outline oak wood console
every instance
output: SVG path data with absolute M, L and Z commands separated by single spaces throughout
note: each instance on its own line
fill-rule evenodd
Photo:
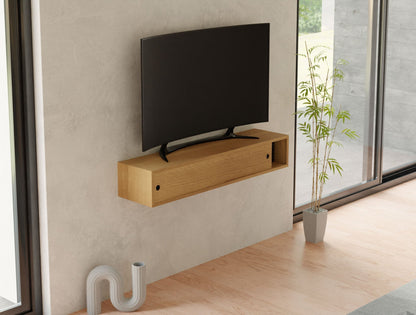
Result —
M 169 163 L 164 162 L 157 153 L 128 160 L 118 162 L 118 192 L 119 196 L 148 206 L 153 207 L 179 199 L 229 184 L 272 171 L 288 166 L 288 135 L 255 129 L 238 133 L 243 135 L 260 137 L 257 139 L 233 139 L 204 143 L 182 149 L 169 155 Z

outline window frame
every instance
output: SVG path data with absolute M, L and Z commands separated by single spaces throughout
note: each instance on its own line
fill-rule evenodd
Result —
M 36 139 L 33 70 L 31 4 L 30 0 L 5 0 L 5 11 L 6 28 L 8 32 L 10 55 L 11 77 L 12 87 L 13 119 L 14 133 L 17 212 L 21 300 L 21 305 L 0 313 L 1 315 L 24 314 L 42 314 L 42 296 L 40 250 L 39 218 L 38 203 Z
M 368 83 L 370 87 L 370 106 L 372 106 L 375 112 L 374 153 L 374 161 L 370 161 L 374 168 L 374 180 L 361 184 L 333 194 L 322 199 L 322 207 L 330 211 L 335 208 L 378 192 L 402 183 L 416 178 L 416 163 L 408 165 L 405 167 L 383 174 L 382 166 L 383 152 L 383 126 L 385 79 L 386 47 L 387 42 L 388 12 L 388 0 L 369 0 L 369 4 L 371 19 L 369 25 L 371 36 L 369 40 L 369 56 L 371 59 L 371 72 Z M 293 195 L 294 223 L 303 219 L 303 210 L 310 207 L 309 203 L 296 208 L 296 176 L 297 118 L 295 114 L 294 147 L 295 147 L 294 158 L 294 176 Z M 296 51 L 298 51 L 299 37 L 298 29 L 299 21 L 299 0 L 297 0 L 297 7 Z M 297 109 L 297 76 L 296 74 L 295 96 L 295 113 Z M 296 65 L 296 73 L 298 72 L 298 62 Z M 372 154 L 368 154 L 370 160 Z

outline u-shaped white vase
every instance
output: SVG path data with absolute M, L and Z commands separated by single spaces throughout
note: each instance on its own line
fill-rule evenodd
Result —
M 94 268 L 89 274 L 87 278 L 87 311 L 89 315 L 98 315 L 101 311 L 101 300 L 100 283 L 104 280 L 108 280 L 110 289 L 110 298 L 112 303 L 116 309 L 122 312 L 129 312 L 134 311 L 140 308 L 144 302 L 146 297 L 146 288 L 145 275 L 146 267 L 143 262 L 139 262 L 132 264 L 132 297 L 128 299 L 124 297 L 123 290 L 123 280 L 119 273 L 112 267 L 107 265 L 101 265 Z

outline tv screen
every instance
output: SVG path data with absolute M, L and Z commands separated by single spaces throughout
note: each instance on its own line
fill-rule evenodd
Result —
M 269 24 L 251 24 L 181 32 L 145 38 L 141 40 L 142 102 L 142 147 L 144 151 L 156 146 L 191 136 L 222 129 L 253 123 L 268 121 L 269 75 Z

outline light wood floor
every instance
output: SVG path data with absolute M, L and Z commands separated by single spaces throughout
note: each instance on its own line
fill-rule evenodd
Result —
M 275 237 L 159 281 L 148 285 L 146 301 L 139 312 L 131 314 L 345 314 L 395 289 L 416 278 L 416 180 L 390 189 L 331 211 L 329 215 L 325 242 L 317 245 L 304 243 L 302 223 L 295 224 L 292 231 Z M 121 314 L 113 309 L 107 300 L 103 305 L 103 312 L 107 314 Z M 75 314 L 87 314 L 83 311 Z

